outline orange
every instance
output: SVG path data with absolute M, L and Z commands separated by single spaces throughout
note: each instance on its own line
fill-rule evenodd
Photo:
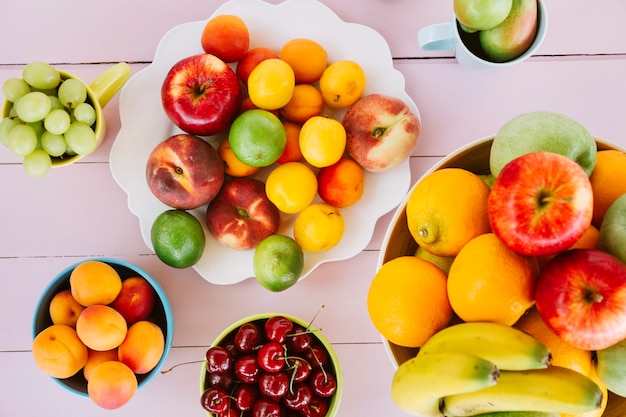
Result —
M 342 157 L 334 164 L 330 166 L 321 168 L 317 173 L 318 185 L 318 194 L 325 202 L 335 207 L 341 208 L 350 206 L 360 200 L 364 191 L 364 170 L 359 164 L 349 157 Z
M 292 214 L 298 213 L 311 204 L 317 194 L 317 190 L 318 184 L 316 176 L 308 165 L 300 162 L 288 162 L 277 167 L 271 171 L 267 178 L 265 186 L 266 194 L 270 201 L 283 213 Z
M 590 351 L 577 348 L 566 342 L 556 334 L 548 327 L 539 314 L 537 308 L 533 308 L 526 313 L 514 326 L 534 337 L 545 345 L 550 351 L 552 355 L 552 365 L 564 367 L 571 369 L 588 376 L 592 367 L 592 355 Z
M 120 276 L 114 268 L 104 262 L 96 260 L 90 260 L 77 265 L 70 274 L 70 285 L 71 293 L 75 300 L 82 305 L 87 307 L 96 304 L 108 305 L 117 297 L 122 287 L 122 281 Z
M 588 377 L 595 382 L 599 386 L 602 391 L 603 395 L 601 403 L 599 408 L 585 412 L 580 413 L 576 414 L 560 414 L 560 417 L 601 417 L 606 409 L 607 407 L 609 395 L 607 387 L 602 383 L 597 374 L 596 367 L 592 366 L 589 373 Z
M 226 174 L 235 177 L 243 177 L 251 175 L 255 173 L 259 170 L 259 167 L 252 167 L 240 161 L 235 155 L 230 145 L 228 138 L 225 138 L 220 144 L 218 148 L 218 153 L 224 164 Z
M 472 239 L 462 248 L 453 261 L 449 271 L 447 285 L 450 302 L 455 313 L 464 321 L 485 321 L 513 325 L 534 303 L 534 291 L 539 271 L 538 265 L 535 258 L 523 256 L 511 250 L 492 233 L 485 233 Z
M 289 162 L 298 162 L 303 158 L 299 143 L 299 136 L 301 128 L 299 124 L 283 120 L 282 122 L 284 126 L 287 138 L 286 146 L 283 152 L 276 162 L 279 164 L 283 164 Z
M 459 168 L 444 168 L 425 175 L 414 187 L 410 193 L 406 210 L 408 227 L 411 234 L 418 244 L 426 250 L 435 255 L 447 257 L 454 257 L 468 241 L 481 234 L 491 231 L 487 210 L 487 199 L 490 189 L 479 176 L 467 170 Z
M 367 297 L 367 307 L 370 319 L 381 335 L 396 345 L 407 347 L 419 347 L 436 332 L 447 326 L 453 315 L 447 294 L 446 285 L 446 275 L 437 267 L 428 261 L 412 256 L 402 256 L 391 260 L 384 264 L 375 274 L 370 284 Z
M 295 79 L 294 72 L 290 66 L 283 60 L 276 58 L 269 58 L 259 63 L 250 73 L 247 84 L 249 97 L 254 105 L 261 109 L 270 110 L 276 110 L 286 105 L 291 99 L 295 86 Z
M 303 209 L 297 216 L 294 222 L 293 231 L 295 241 L 300 245 L 303 250 L 310 252 L 318 252 L 330 249 L 338 244 L 342 238 L 345 228 L 345 223 L 344 218 L 339 209 L 324 203 L 314 203 Z
M 626 153 L 615 150 L 602 150 L 597 152 L 595 167 L 590 177 L 593 192 L 594 206 L 592 224 L 599 228 L 606 212 L 611 204 L 620 196 L 626 192 L 626 165 Z
M 320 90 L 325 102 L 329 107 L 337 109 L 341 108 L 345 108 L 353 104 L 363 95 L 366 85 L 366 75 L 362 67 L 356 62 L 349 60 L 342 60 L 330 64 L 324 71 L 320 79 Z
M 235 62 L 243 58 L 248 50 L 250 42 L 250 36 L 248 28 L 245 22 L 239 17 L 235 15 L 219 15 L 210 19 L 204 26 L 201 36 L 201 46 L 205 53 L 212 54 L 216 56 L 227 63 Z
M 314 40 L 303 38 L 297 38 L 287 41 L 282 47 L 279 54 L 280 58 L 287 62 L 293 68 L 297 83 L 312 83 L 318 81 L 327 66 L 327 53 L 323 46 Z
M 311 117 L 320 115 L 324 106 L 324 100 L 318 88 L 311 84 L 297 84 L 294 88 L 292 96 L 289 102 L 278 111 L 281 117 L 290 121 L 298 123 L 303 123 Z
M 302 125 L 299 137 L 299 141 L 300 149 L 305 160 L 314 167 L 320 168 L 334 164 L 343 156 L 345 151 L 347 138 L 346 131 L 341 122 L 333 118 L 321 116 L 313 116 Z
M 593 249 L 597 248 L 598 243 L 600 234 L 599 229 L 592 225 L 591 223 L 588 228 L 578 240 L 571 246 L 568 249 L 580 248 Z M 551 259 L 556 255 L 545 255 L 538 258 L 541 268 Z

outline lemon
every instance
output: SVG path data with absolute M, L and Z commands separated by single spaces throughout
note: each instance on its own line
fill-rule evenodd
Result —
M 155 220 L 151 228 L 151 241 L 155 252 L 158 258 L 166 264 L 176 268 L 184 268 L 189 267 L 197 263 L 200 259 L 203 253 L 205 245 L 205 235 L 202 227 L 199 221 L 191 214 L 185 210 L 175 209 L 170 209 L 160 214 Z

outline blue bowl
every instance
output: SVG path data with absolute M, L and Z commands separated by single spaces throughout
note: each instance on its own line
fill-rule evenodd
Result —
M 138 389 L 147 384 L 160 370 L 170 352 L 173 336 L 173 315 L 171 306 L 163 289 L 160 285 L 150 274 L 133 264 L 120 260 L 108 258 L 88 258 L 90 259 L 78 262 L 64 269 L 47 285 L 38 302 L 33 321 L 32 335 L 34 339 L 38 333 L 53 324 L 49 312 L 49 306 L 52 299 L 58 292 L 70 288 L 69 280 L 71 272 L 80 264 L 87 261 L 101 261 L 113 267 L 123 280 L 135 276 L 140 276 L 146 279 L 152 286 L 155 292 L 155 303 L 149 319 L 159 326 L 163 332 L 165 340 L 164 352 L 160 360 L 153 370 L 148 373 L 137 376 Z M 73 376 L 65 379 L 52 378 L 64 388 L 81 396 L 88 397 L 87 382 L 81 370 Z

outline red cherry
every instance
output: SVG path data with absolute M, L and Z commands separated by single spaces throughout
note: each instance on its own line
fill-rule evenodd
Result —
M 257 361 L 262 369 L 268 372 L 278 372 L 285 366 L 285 354 L 283 346 L 277 342 L 268 342 L 259 349 L 257 355 Z
M 311 345 L 313 340 L 311 335 L 309 331 L 305 329 L 301 326 L 295 326 L 291 333 L 287 335 L 286 342 L 289 351 L 301 353 L 306 351 Z
M 310 379 L 310 383 L 313 390 L 317 395 L 324 397 L 329 397 L 333 395 L 336 391 L 337 387 L 337 383 L 336 379 L 331 373 L 325 372 L 321 369 L 319 369 L 312 372 Z
M 277 401 L 286 394 L 289 388 L 289 378 L 287 374 L 283 372 L 277 372 L 275 373 L 268 373 L 262 374 L 259 378 L 259 389 L 261 394 L 275 401 Z
M 228 393 L 224 389 L 217 387 L 211 387 L 204 391 L 201 397 L 201 404 L 204 409 L 210 412 L 215 413 L 222 413 L 226 412 L 229 406 L 229 402 Z
M 290 358 L 287 358 L 287 363 L 291 373 L 292 373 L 292 378 L 294 382 L 301 382 L 306 380 L 309 376 L 311 372 L 312 368 L 308 361 L 300 357 L 294 357 Z
M 285 395 L 282 400 L 286 407 L 293 410 L 299 410 L 305 407 L 311 400 L 313 396 L 313 392 L 309 385 L 302 383 L 298 383 L 293 386 L 293 389 L 289 390 Z
M 285 317 L 281 316 L 273 316 L 266 321 L 264 327 L 265 335 L 268 340 L 273 341 L 280 343 L 284 343 L 287 335 L 293 328 L 293 322 Z
M 304 356 L 309 362 L 313 368 L 319 368 L 321 363 L 321 366 L 325 366 L 328 364 L 329 356 L 327 351 L 321 344 L 317 343 L 313 343 L 305 353 Z
M 238 330 L 235 336 L 234 344 L 237 349 L 242 352 L 250 352 L 252 351 L 262 344 L 263 339 L 263 335 L 261 331 L 256 324 L 252 323 L 244 323 Z
M 253 408 L 253 412 L 252 413 L 253 417 L 281 417 L 282 413 L 282 409 L 278 403 L 270 399 L 266 398 L 261 398 L 257 400 Z
M 310 402 L 301 409 L 300 412 L 303 417 L 324 417 L 328 409 L 328 405 L 325 399 L 314 395 L 311 399 Z
M 236 378 L 233 370 L 224 374 L 210 373 L 207 372 L 206 379 L 206 387 L 219 387 L 224 389 L 229 392 L 235 382 Z
M 233 355 L 225 348 L 221 346 L 215 346 L 208 349 L 206 353 L 207 365 L 207 371 L 212 373 L 221 374 L 227 373 L 232 367 L 233 363 Z
M 257 382 L 260 373 L 260 369 L 256 360 L 256 355 L 244 355 L 236 360 L 234 366 L 234 371 L 237 378 L 241 381 L 247 383 L 253 383 Z
M 256 384 L 244 384 L 246 383 L 237 385 L 232 394 L 236 405 L 239 410 L 244 411 L 252 411 L 254 404 L 259 397 L 260 393 L 258 388 Z

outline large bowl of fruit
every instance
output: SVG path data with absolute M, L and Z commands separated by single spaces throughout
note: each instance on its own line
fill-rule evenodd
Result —
M 93 258 L 70 265 L 52 279 L 40 297 L 33 319 L 33 337 L 32 354 L 37 366 L 65 389 L 80 396 L 89 397 L 97 405 L 106 409 L 117 409 L 130 401 L 137 390 L 144 386 L 159 372 L 171 348 L 173 333 L 173 313 L 167 296 L 157 280 L 141 268 L 125 261 L 109 258 Z
M 392 385 L 392 396 L 398 407 L 410 412 L 466 415 L 470 408 L 480 413 L 525 410 L 530 404 L 538 411 L 565 415 L 622 416 L 626 411 L 626 379 L 616 370 L 626 368 L 624 345 L 626 320 L 625 305 L 620 295 L 626 284 L 624 248 L 625 190 L 609 177 L 626 169 L 626 155 L 614 144 L 591 136 L 578 122 L 557 113 L 531 112 L 511 119 L 493 136 L 474 141 L 443 158 L 416 182 L 395 212 L 384 239 L 376 271 L 368 295 L 368 308 L 371 320 L 383 337 L 383 342 L 396 373 Z M 482 376 L 467 377 L 455 372 L 467 366 L 482 370 Z M 446 237 L 434 237 L 448 225 L 455 225 Z M 531 386 L 545 388 L 544 395 L 524 389 Z M 564 392 L 574 393 L 574 401 L 566 400 Z M 434 216 L 447 214 L 445 225 Z M 526 140 L 508 143 L 522 133 Z M 426 216 L 431 219 L 430 226 L 421 223 Z M 486 358 L 489 364 L 475 362 Z M 474 201 L 463 200 L 472 194 Z M 454 392 L 459 387 L 467 393 Z
M 303 320 L 288 314 L 278 313 L 263 313 L 244 318 L 227 327 L 207 350 L 200 374 L 201 405 L 209 416 L 222 415 L 254 416 L 259 415 L 292 415 L 330 417 L 337 415 L 343 388 L 343 380 L 337 356 L 332 346 L 319 330 Z

